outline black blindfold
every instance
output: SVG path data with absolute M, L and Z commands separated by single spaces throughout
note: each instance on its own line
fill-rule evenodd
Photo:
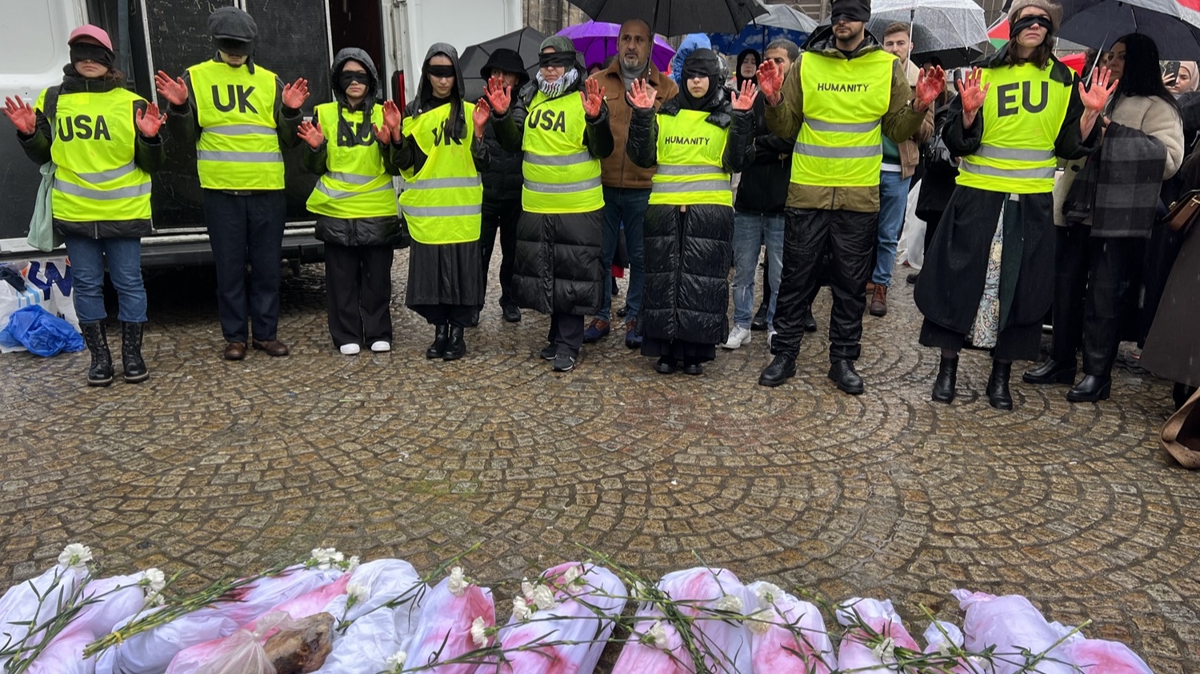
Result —
M 114 63 L 114 56 L 113 52 L 102 46 L 85 42 L 77 42 L 69 46 L 71 63 L 76 64 L 82 61 L 91 61 L 111 69 Z
M 453 78 L 457 75 L 455 67 L 452 65 L 427 65 L 425 69 L 426 73 L 431 76 L 443 78 Z
M 367 86 L 370 86 L 370 77 L 366 72 L 350 71 L 342 70 L 338 76 L 338 84 L 344 92 L 352 83 L 360 83 Z
M 1049 18 L 1039 15 L 1030 15 L 1019 19 L 1011 24 L 1010 31 L 1010 35 L 1015 37 L 1025 30 L 1030 28 L 1035 25 L 1040 25 L 1049 33 L 1053 33 L 1053 24 Z
M 552 67 L 559 67 L 568 68 L 574 65 L 576 58 L 576 52 L 551 52 L 547 53 L 543 53 L 539 55 L 539 68 Z
M 223 38 L 217 38 L 214 41 L 218 50 L 233 56 L 249 56 L 252 52 L 252 42 Z

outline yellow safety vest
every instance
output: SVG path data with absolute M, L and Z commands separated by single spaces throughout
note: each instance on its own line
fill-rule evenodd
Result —
M 364 111 L 351 111 L 334 102 L 317 105 L 315 115 L 326 138 L 326 173 L 322 174 L 307 202 L 307 209 L 316 214 L 345 219 L 397 216 L 398 210 L 391 177 L 385 170 L 381 151 L 376 141 L 373 128 L 364 128 Z M 343 138 L 341 120 L 345 120 L 355 135 L 351 138 Z M 375 113 L 382 116 L 382 107 L 376 106 Z
M 273 72 L 256 65 L 252 75 L 246 65 L 235 68 L 221 62 L 209 61 L 188 68 L 190 76 L 201 134 L 197 143 L 197 168 L 201 185 L 205 189 L 234 190 L 281 190 L 285 187 L 283 158 L 278 141 L 274 111 L 277 78 Z
M 803 97 L 803 120 L 795 144 L 792 162 L 791 183 L 830 187 L 874 187 L 878 185 L 882 162 L 881 120 L 890 107 L 892 78 L 896 57 L 882 50 L 873 50 L 850 60 L 807 51 L 801 59 L 800 72 Z
M 592 156 L 585 145 L 586 113 L 578 94 L 570 93 L 551 100 L 539 91 L 530 104 L 525 122 L 522 147 L 524 151 L 522 205 L 524 211 L 549 214 L 593 212 L 604 207 L 600 161 Z
M 400 196 L 400 203 L 412 240 L 425 244 L 450 244 L 477 241 L 480 236 L 482 213 L 483 187 L 471 153 L 471 145 L 474 134 L 473 114 L 475 105 L 464 102 L 465 138 L 447 138 L 445 131 L 452 106 L 447 103 L 404 122 L 404 131 L 428 158 L 420 171 L 404 170 L 402 174 L 407 182 L 407 188 Z
M 57 167 L 51 195 L 52 217 L 69 222 L 145 220 L 151 217 L 151 176 L 134 164 L 137 133 L 134 118 L 134 103 L 145 99 L 125 89 L 116 88 L 102 93 L 61 93 L 58 99 L 51 155 Z M 43 90 L 34 109 L 43 110 L 45 97 Z
M 677 206 L 706 204 L 733 207 L 731 175 L 723 170 L 723 159 L 729 132 L 706 121 L 709 112 L 682 110 L 675 115 L 658 114 L 657 158 L 658 166 L 652 182 L 649 204 Z
M 1073 84 L 1065 84 L 1050 78 L 1054 65 L 1052 61 L 1044 70 L 1031 64 L 982 69 L 981 86 L 989 85 L 981 113 L 984 126 L 981 146 L 975 154 L 962 158 L 957 184 L 988 191 L 1016 194 L 1052 193 L 1057 163 L 1055 152 L 1055 141 L 1062 127 L 1070 101 Z

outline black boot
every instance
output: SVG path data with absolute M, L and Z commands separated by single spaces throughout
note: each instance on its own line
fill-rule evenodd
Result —
M 139 383 L 148 379 L 149 374 L 141 353 L 143 332 L 143 325 L 139 323 L 132 323 L 122 322 L 122 346 L 121 350 L 124 380 L 128 383 Z
M 996 409 L 1007 410 L 1013 409 L 1013 402 L 1009 388 L 1011 372 L 1011 362 L 1005 363 L 994 359 L 986 391 L 990 405 Z
M 464 328 L 457 326 L 451 326 L 449 329 L 449 342 L 444 350 L 443 360 L 450 361 L 459 359 L 466 355 L 467 349 L 464 338 Z
M 851 395 L 861 395 L 864 391 L 864 382 L 855 370 L 851 361 L 847 360 L 839 360 L 832 363 L 831 367 L 828 373 L 829 378 L 835 382 L 839 390 Z
M 1109 399 L 1111 386 L 1111 376 L 1103 377 L 1092 375 L 1085 375 L 1079 383 L 1069 390 L 1066 397 L 1071 402 L 1096 402 Z
M 89 322 L 80 324 L 81 331 L 92 358 L 87 377 L 88 386 L 107 386 L 111 384 L 114 374 L 111 356 L 107 342 L 105 328 L 103 322 Z
M 958 357 L 949 358 L 943 355 L 940 361 L 939 369 L 932 393 L 932 401 L 950 404 L 956 396 L 956 388 Z
M 810 308 L 801 319 L 802 326 L 805 332 L 817 332 L 818 327 L 810 307 Z
M 1051 358 L 1023 374 L 1022 378 L 1025 383 L 1042 385 L 1047 384 L 1065 384 L 1070 385 L 1074 383 L 1077 369 L 1074 360 L 1069 362 L 1056 360 Z
M 781 385 L 788 379 L 794 376 L 796 372 L 795 365 L 795 358 L 786 354 L 777 354 L 767 368 L 762 371 L 759 380 L 759 384 L 765 386 L 773 387 Z
M 435 326 L 435 339 L 425 353 L 427 359 L 433 359 L 442 358 L 446 352 L 450 331 L 449 325 L 445 324 L 440 324 Z
M 752 331 L 763 331 L 767 329 L 767 315 L 769 310 L 769 306 L 765 301 L 758 309 L 752 319 L 750 327 Z

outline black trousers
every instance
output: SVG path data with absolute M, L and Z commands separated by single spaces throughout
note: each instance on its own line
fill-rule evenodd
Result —
M 369 345 L 377 341 L 391 342 L 393 337 L 390 309 L 393 250 L 391 246 L 347 246 L 325 243 L 325 265 L 328 323 L 331 336 L 336 346 L 351 344 Z
M 1091 236 L 1091 227 L 1081 224 L 1056 228 L 1056 264 L 1052 358 L 1061 362 L 1075 362 L 1077 350 L 1083 348 L 1083 373 L 1104 378 L 1109 375 L 1119 347 L 1123 320 L 1134 315 L 1131 304 L 1136 289 L 1135 280 L 1145 254 L 1145 242 L 1137 239 L 1096 238 Z
M 501 307 L 516 306 L 512 289 L 513 267 L 515 256 L 516 232 L 516 224 L 521 212 L 521 203 L 519 198 L 494 200 L 485 199 L 483 203 L 480 245 L 482 260 L 484 291 L 481 296 L 485 296 L 490 261 L 494 248 L 497 231 L 499 234 L 502 259 L 500 265 L 499 276 L 502 293 L 499 302 Z
M 584 326 L 584 316 L 571 314 L 554 313 L 551 317 L 550 327 L 547 339 L 549 343 L 556 345 L 558 354 L 573 357 L 578 357 L 583 342 Z
M 772 344 L 775 353 L 796 357 L 803 335 L 802 322 L 816 293 L 821 265 L 827 250 L 832 251 L 832 264 L 829 270 L 833 301 L 830 323 L 830 361 L 855 360 L 859 358 L 866 285 L 874 265 L 874 248 L 877 235 L 878 214 L 835 210 L 806 210 L 787 208 L 785 212 L 785 227 L 782 274 L 774 321 L 777 332 Z
M 218 309 L 223 335 L 227 342 L 248 342 L 247 307 L 252 325 L 254 339 L 264 341 L 276 340 L 279 314 L 283 235 L 286 215 L 286 199 L 283 190 L 259 192 L 247 195 L 236 195 L 218 190 L 204 189 L 204 211 L 217 277 Z M 247 263 L 251 266 L 248 288 L 245 270 Z
M 449 325 L 464 328 L 468 327 L 473 318 L 476 307 L 465 305 L 432 304 L 428 305 L 417 305 L 409 307 L 423 317 L 430 325 Z

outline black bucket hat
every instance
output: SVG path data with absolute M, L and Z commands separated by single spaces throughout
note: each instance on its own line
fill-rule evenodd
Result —
M 484 80 L 488 79 L 493 69 L 518 75 L 518 88 L 529 82 L 530 77 L 518 52 L 505 48 L 500 48 L 491 53 L 487 62 L 481 69 L 480 75 Z

